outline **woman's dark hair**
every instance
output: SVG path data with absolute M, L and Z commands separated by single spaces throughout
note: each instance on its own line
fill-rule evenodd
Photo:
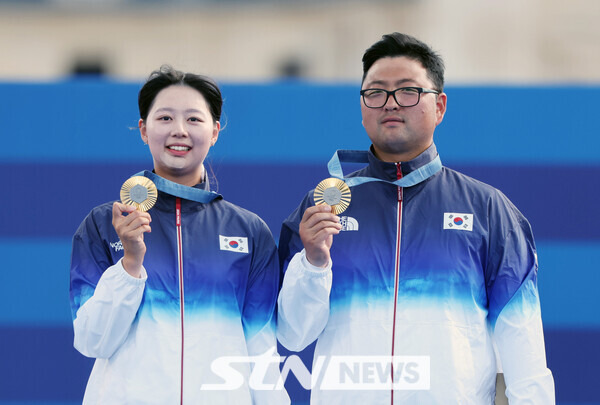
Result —
M 223 101 L 221 92 L 216 82 L 209 77 L 195 74 L 181 72 L 168 65 L 163 65 L 160 69 L 152 72 L 138 94 L 138 103 L 140 116 L 143 121 L 145 121 L 157 95 L 162 90 L 173 85 L 182 85 L 191 87 L 201 93 L 205 99 L 210 109 L 211 114 L 214 121 L 220 121 Z
M 426 44 L 411 36 L 402 33 L 394 32 L 394 33 L 382 36 L 382 39 L 374 44 L 368 49 L 365 52 L 362 59 L 363 65 L 363 77 L 363 83 L 369 70 L 376 61 L 385 57 L 395 57 L 404 56 L 414 60 L 419 61 L 426 70 L 429 78 L 433 83 L 436 90 L 442 92 L 444 85 L 444 64 L 442 58 L 436 53 Z

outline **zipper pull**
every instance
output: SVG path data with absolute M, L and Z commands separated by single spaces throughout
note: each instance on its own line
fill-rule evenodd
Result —
M 397 180 L 401 179 L 403 177 L 401 167 L 401 163 L 396 163 L 397 175 Z M 398 202 L 401 202 L 403 199 L 403 188 L 399 186 L 398 187 Z
M 181 226 L 181 201 L 179 197 L 177 197 L 176 200 L 176 226 Z

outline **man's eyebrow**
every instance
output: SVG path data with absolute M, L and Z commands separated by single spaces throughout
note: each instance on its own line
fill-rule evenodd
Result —
M 383 85 L 387 85 L 391 82 L 384 80 L 373 80 L 375 81 L 371 81 L 367 82 L 369 86 L 376 85 L 385 86 Z M 393 82 L 395 86 L 400 86 L 407 83 L 414 83 L 414 79 L 402 79 L 394 82 Z

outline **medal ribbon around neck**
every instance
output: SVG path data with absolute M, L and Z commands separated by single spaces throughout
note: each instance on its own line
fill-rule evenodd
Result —
M 202 203 L 208 203 L 217 198 L 222 197 L 220 194 L 214 192 L 182 185 L 163 178 L 148 170 L 145 170 L 133 176 L 143 176 L 153 181 L 156 185 L 157 189 L 168 194 L 185 199 Z
M 375 181 L 383 182 L 395 185 L 399 187 L 411 187 L 429 178 L 439 171 L 442 167 L 441 159 L 438 155 L 429 163 L 413 171 L 397 181 L 391 181 L 370 177 L 349 177 L 345 178 L 341 166 L 341 162 L 348 163 L 368 163 L 368 151 L 352 150 L 337 150 L 329 161 L 328 166 L 329 174 L 333 177 L 343 180 L 349 187 Z

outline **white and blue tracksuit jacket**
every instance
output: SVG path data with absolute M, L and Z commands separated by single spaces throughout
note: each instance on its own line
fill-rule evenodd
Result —
M 432 404 L 489 405 L 494 403 L 496 374 L 501 364 L 511 405 L 525 404 L 554 405 L 554 384 L 552 374 L 547 367 L 537 285 L 537 257 L 530 225 L 509 200 L 496 189 L 443 166 L 436 174 L 413 186 L 402 188 L 382 182 L 372 182 L 351 187 L 351 205 L 340 217 L 344 228 L 333 240 L 330 268 L 324 270 L 312 267 L 305 257 L 298 231 L 303 212 L 314 203 L 311 191 L 283 224 L 279 246 L 281 266 L 286 271 L 278 303 L 278 338 L 287 349 L 299 351 L 318 338 L 313 365 L 321 356 L 427 356 L 430 360 L 430 389 L 419 390 L 391 389 L 393 378 L 402 378 L 397 373 L 389 378 L 391 388 L 371 390 L 329 390 L 317 384 L 311 395 L 311 404 Z M 393 181 L 432 161 L 438 154 L 433 145 L 414 160 L 395 164 L 380 161 L 369 151 L 369 166 L 350 176 L 367 176 Z M 381 375 L 371 369 L 367 381 Z
M 152 232 L 143 235 L 147 248 L 142 279 L 135 279 L 125 272 L 121 264 L 124 249 L 112 225 L 112 202 L 93 209 L 80 226 L 73 239 L 70 294 L 75 336 L 74 345 L 82 354 L 96 359 L 86 390 L 84 404 L 269 404 L 290 403 L 284 390 L 253 390 L 249 388 L 249 374 L 254 364 L 250 362 L 233 365 L 238 371 L 234 376 L 243 376 L 243 381 L 229 381 L 240 386 L 235 389 L 225 389 L 222 379 L 210 368 L 213 360 L 227 356 L 257 356 L 276 348 L 274 313 L 279 281 L 276 245 L 266 225 L 259 217 L 220 198 L 207 203 L 199 203 L 164 193 L 159 186 L 158 202 L 150 211 Z M 279 373 L 276 369 L 268 378 L 277 379 Z M 218 384 L 217 390 L 205 390 L 211 384 Z M 196 188 L 208 188 L 208 183 L 203 183 Z

